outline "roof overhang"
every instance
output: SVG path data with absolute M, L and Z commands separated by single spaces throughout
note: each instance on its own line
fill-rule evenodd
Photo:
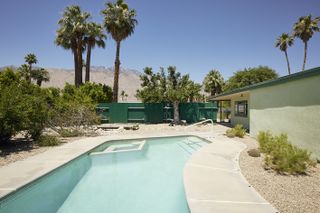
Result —
M 249 90 L 245 91 L 240 91 L 242 92 L 228 94 L 216 96 L 211 98 L 210 100 L 217 101 L 229 101 L 233 99 L 234 98 L 236 98 L 244 96 L 248 96 L 250 92 L 249 91 Z

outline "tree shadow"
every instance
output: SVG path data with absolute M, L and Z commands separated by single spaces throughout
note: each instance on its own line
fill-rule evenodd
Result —
M 5 157 L 11 154 L 17 154 L 20 152 L 30 151 L 39 147 L 34 143 L 31 141 L 25 139 L 19 138 L 17 139 L 13 139 L 9 141 L 0 143 L 0 157 Z

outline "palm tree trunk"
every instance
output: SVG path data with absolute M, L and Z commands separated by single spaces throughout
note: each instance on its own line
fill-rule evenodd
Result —
M 31 83 L 31 77 L 32 67 L 32 63 L 29 63 L 29 71 L 27 75 L 27 79 L 26 79 L 28 83 Z
M 291 74 L 289 61 L 287 51 L 285 51 L 286 60 L 287 62 L 288 74 L 290 75 Z
M 118 96 L 119 80 L 120 63 L 119 55 L 120 57 L 120 42 L 117 42 L 116 55 L 115 64 L 114 77 L 113 94 L 113 102 L 118 102 Z
M 91 46 L 89 43 L 87 47 L 87 51 L 86 66 L 85 81 L 85 82 L 89 82 L 90 80 L 90 69 L 91 53 Z
M 42 80 L 41 79 L 37 79 L 37 81 L 36 82 L 39 87 L 41 87 L 42 83 Z
M 83 69 L 82 65 L 83 67 L 82 63 L 83 65 L 82 54 L 82 42 L 80 38 L 78 41 L 77 51 L 78 51 L 77 57 L 78 55 L 78 84 L 76 85 L 80 86 L 83 82 L 82 77 L 83 79 L 82 72 L 82 67 Z
M 74 83 L 76 87 L 80 86 L 78 84 L 79 79 L 78 81 L 78 61 L 77 50 L 75 50 L 73 51 L 74 57 L 74 65 L 75 75 L 75 79 Z
M 307 47 L 307 42 L 304 42 L 305 46 L 304 47 L 304 59 L 302 69 L 303 72 L 305 69 L 305 68 L 307 57 L 307 51 L 308 45 Z
M 180 120 L 179 111 L 179 103 L 178 101 L 174 101 L 173 103 L 174 113 L 174 122 L 175 124 L 179 124 Z

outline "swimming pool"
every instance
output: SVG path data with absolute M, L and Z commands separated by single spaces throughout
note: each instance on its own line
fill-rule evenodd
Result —
M 137 140 L 115 141 L 104 143 L 88 153 L 72 161 L 29 185 L 6 197 L 0 200 L 0 212 L 109 212 L 116 213 L 120 212 L 143 213 L 147 213 L 151 212 L 156 213 L 180 213 L 189 212 L 188 206 L 185 197 L 182 177 L 184 165 L 192 153 L 209 142 L 196 137 L 187 136 L 183 137 L 153 138 Z

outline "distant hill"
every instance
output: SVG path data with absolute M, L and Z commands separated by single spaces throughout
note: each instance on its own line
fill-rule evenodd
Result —
M 142 74 L 138 71 L 130 69 L 121 68 L 120 74 L 119 85 L 119 94 L 123 90 L 128 94 L 128 98 L 127 98 L 126 102 L 135 102 L 139 101 L 135 98 L 136 90 L 140 88 L 140 77 L 138 77 Z M 66 82 L 73 84 L 74 82 L 74 70 L 65 69 L 61 68 L 46 68 L 50 75 L 50 82 L 43 82 L 43 87 L 52 87 L 50 86 L 56 87 L 63 88 Z M 105 84 L 113 87 L 113 72 L 114 74 L 113 68 L 106 68 L 102 66 L 93 66 L 91 69 L 90 81 L 94 82 L 99 83 Z M 17 67 L 13 66 L 5 66 L 13 69 L 17 69 Z M 0 71 L 4 69 L 6 67 L 0 67 Z M 119 102 L 122 100 L 119 96 Z M 84 81 L 84 75 L 83 78 Z

